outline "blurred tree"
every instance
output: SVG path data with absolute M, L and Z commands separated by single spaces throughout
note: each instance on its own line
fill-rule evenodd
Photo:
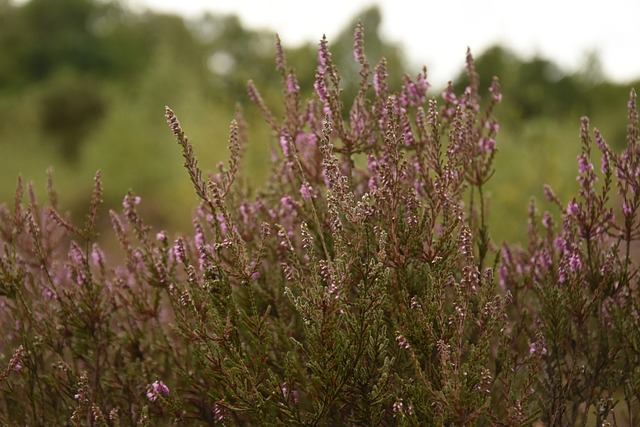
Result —
M 44 88 L 41 99 L 41 124 L 43 131 L 51 135 L 52 139 L 58 145 L 62 155 L 66 160 L 73 161 L 77 160 L 80 145 L 83 140 L 102 117 L 106 109 L 106 102 L 100 91 L 100 87 L 97 81 L 88 75 L 83 75 L 71 70 L 62 70 L 47 81 L 49 82 Z
M 32 0 L 20 8 L 20 20 L 25 27 L 21 37 L 24 50 L 21 70 L 31 80 L 39 80 L 48 77 L 59 67 L 64 66 L 81 71 L 101 73 L 110 68 L 109 59 L 105 54 L 104 43 L 101 37 L 93 31 L 93 23 L 102 13 L 103 6 L 88 0 Z

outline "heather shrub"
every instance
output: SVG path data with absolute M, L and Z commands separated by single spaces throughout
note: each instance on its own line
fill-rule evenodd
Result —
M 325 39 L 320 42 L 313 96 L 306 100 L 277 40 L 276 67 L 282 78 L 284 113 L 276 118 L 251 81 L 247 91 L 273 132 L 272 175 L 256 193 L 244 183 L 240 165 L 248 144 L 247 129 L 240 112 L 229 128 L 229 163 L 206 175 L 201 171 L 192 147 L 173 110 L 166 108 L 166 118 L 184 157 L 184 164 L 201 204 L 193 216 L 193 233 L 176 236 L 148 225 L 139 213 L 140 197 L 130 192 L 124 198 L 122 212 L 109 214 L 120 250 L 104 251 L 99 229 L 102 183 L 98 172 L 85 222 L 78 226 L 57 209 L 57 196 L 50 178 L 46 205 L 37 201 L 31 186 L 18 181 L 14 206 L 0 209 L 0 294 L 2 335 L 0 339 L 0 421 L 8 425 L 400 425 L 566 425 L 633 425 L 638 416 L 640 392 L 637 256 L 640 160 L 635 93 L 629 101 L 628 149 L 616 155 L 584 118 L 581 135 L 583 152 L 578 161 L 580 193 L 566 205 L 548 190 L 560 213 L 539 215 L 532 203 L 528 247 L 495 246 L 487 226 L 486 184 L 492 175 L 499 127 L 492 113 L 501 98 L 498 80 L 482 89 L 469 52 L 466 63 L 469 85 L 459 94 L 450 84 L 439 100 L 429 96 L 426 69 L 415 77 L 405 76 L 399 92 L 389 92 L 384 58 L 373 67 L 364 54 L 362 26 L 355 28 L 354 53 L 361 84 L 353 101 L 342 99 L 340 78 Z M 602 160 L 601 175 L 592 164 L 594 139 Z

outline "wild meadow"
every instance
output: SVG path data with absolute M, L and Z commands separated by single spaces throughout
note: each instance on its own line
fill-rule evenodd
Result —
M 60 206 L 54 173 L 49 173 L 44 197 L 19 177 L 13 200 L 0 207 L 0 422 L 4 425 L 150 426 L 161 425 L 237 425 L 632 426 L 640 423 L 640 214 L 640 136 L 636 92 L 630 88 L 625 111 L 624 146 L 607 144 L 607 135 L 586 117 L 577 121 L 573 146 L 576 154 L 561 161 L 572 165 L 575 187 L 558 192 L 548 185 L 542 191 L 546 200 L 521 206 L 529 215 L 519 224 L 521 243 L 495 239 L 505 218 L 495 216 L 500 168 L 528 168 L 530 159 L 518 156 L 500 159 L 510 142 L 503 139 L 496 111 L 504 97 L 498 77 L 480 76 L 471 52 L 465 57 L 465 84 L 432 89 L 426 67 L 416 75 L 403 74 L 393 89 L 387 60 L 365 55 L 365 26 L 357 24 L 351 49 L 358 82 L 351 94 L 344 92 L 343 77 L 325 37 L 319 42 L 313 78 L 298 76 L 278 38 L 273 49 L 279 85 L 279 106 L 268 103 L 259 84 L 249 80 L 246 93 L 275 143 L 262 162 L 270 166 L 260 186 L 247 177 L 246 160 L 252 150 L 251 125 L 238 108 L 224 137 L 228 145 L 227 161 L 213 169 L 201 166 L 180 108 L 157 111 L 157 126 L 173 139 L 173 162 L 183 163 L 197 206 L 189 215 L 190 230 L 177 232 L 157 226 L 147 213 L 145 197 L 132 191 L 123 194 L 121 206 L 105 212 L 102 172 L 96 172 L 82 212 L 69 212 Z M 168 198 L 150 209 L 176 211 L 176 201 Z M 313 81 L 312 93 L 301 91 L 301 79 Z M 154 158 L 151 144 L 144 155 Z

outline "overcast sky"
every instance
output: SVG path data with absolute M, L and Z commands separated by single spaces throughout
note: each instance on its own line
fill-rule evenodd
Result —
M 284 44 L 295 45 L 307 41 L 318 41 L 325 33 L 330 41 L 358 12 L 371 5 L 378 4 L 382 11 L 384 37 L 403 46 L 411 63 L 416 66 L 427 65 L 431 82 L 438 84 L 453 78 L 463 64 L 467 45 L 477 56 L 489 45 L 500 43 L 509 47 L 525 58 L 539 54 L 552 60 L 568 71 L 574 71 L 584 63 L 586 52 L 593 51 L 598 52 L 606 77 L 622 82 L 640 77 L 640 0 L 538 0 L 534 1 L 502 0 L 330 0 L 313 1 L 299 0 L 127 0 L 131 6 L 179 13 L 188 17 L 197 16 L 204 12 L 238 14 L 246 27 L 254 29 L 267 29 L 279 34 Z

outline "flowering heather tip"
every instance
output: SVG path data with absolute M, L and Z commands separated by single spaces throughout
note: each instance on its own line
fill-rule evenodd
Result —
M 320 41 L 318 53 L 318 72 L 323 75 L 324 75 L 331 60 L 331 54 L 329 51 L 326 36 L 323 36 L 322 40 Z
M 278 35 L 276 33 L 276 40 L 275 44 L 276 50 L 276 55 L 275 59 L 276 65 L 276 70 L 280 72 L 284 71 L 286 67 L 285 63 L 284 54 L 282 46 L 281 41 Z
M 493 102 L 497 103 L 501 102 L 503 97 L 501 92 L 500 91 L 500 86 L 497 78 L 494 77 L 494 78 L 491 85 L 488 90 L 491 93 Z
M 289 136 L 285 130 L 281 135 L 279 140 L 282 151 L 283 154 L 285 158 L 289 158 L 291 154 L 289 144 Z
M 93 263 L 96 267 L 100 267 L 104 265 L 104 255 L 102 251 L 95 242 L 92 247 L 92 250 L 91 255 Z
M 568 204 L 567 209 L 567 213 L 572 216 L 578 216 L 580 212 L 580 209 L 576 201 L 574 200 L 573 200 Z
M 547 350 L 541 343 L 533 342 L 530 345 L 529 354 L 532 355 L 538 354 L 541 355 L 545 355 L 547 354 Z
M 311 193 L 312 195 L 312 190 L 313 190 L 309 183 L 305 181 L 301 186 L 300 189 L 300 193 L 303 200 L 308 201 L 312 198 Z
M 426 78 L 427 74 L 427 70 L 425 66 L 422 73 L 420 73 L 415 81 L 412 81 L 406 74 L 404 77 L 404 82 L 400 97 L 400 104 L 404 107 L 416 107 L 426 103 L 426 95 L 431 85 L 428 83 Z
M 592 163 L 588 160 L 587 156 L 583 153 L 578 156 L 578 169 L 580 174 L 585 174 L 593 170 L 594 168 Z
M 47 287 L 43 289 L 41 294 L 45 299 L 49 300 L 54 297 L 54 292 L 49 288 Z
M 80 249 L 75 243 L 76 242 L 72 242 L 71 247 L 69 252 L 69 256 L 70 258 L 76 266 L 82 266 L 84 263 L 84 257 Z
M 606 152 L 603 152 L 601 159 L 601 171 L 604 175 L 605 174 L 609 173 L 611 169 L 610 163 L 609 156 Z
M 23 359 L 24 352 L 24 348 L 21 344 L 15 351 L 12 357 L 9 362 L 7 369 L 8 372 L 12 372 L 19 373 L 22 369 L 24 364 Z
M 300 89 L 296 78 L 294 74 L 289 74 L 287 77 L 286 84 L 288 93 L 293 94 L 298 93 Z
M 574 252 L 569 260 L 569 267 L 572 272 L 576 272 L 582 269 L 582 263 L 580 257 L 579 253 Z
M 156 381 L 148 387 L 146 395 L 149 401 L 156 402 L 159 396 L 168 396 L 170 392 L 169 388 L 161 380 Z
M 507 267 L 503 262 L 499 267 L 499 285 L 501 289 L 503 292 L 507 292 L 508 289 L 507 286 L 509 276 Z
M 314 83 L 314 88 L 320 100 L 326 107 L 328 100 L 328 92 L 326 87 L 325 76 L 317 71 L 316 75 L 316 79 Z
M 183 134 L 180 124 L 174 112 L 167 105 L 165 108 L 165 115 L 170 128 L 173 134 L 177 137 L 181 137 Z
M 363 26 L 360 21 L 356 27 L 354 38 L 354 48 L 353 50 L 355 61 L 361 64 L 366 63 L 366 60 L 364 50 L 364 35 Z
M 198 250 L 201 250 L 205 245 L 205 240 L 204 233 L 201 227 L 197 225 L 194 239 L 195 245 Z
M 447 87 L 443 92 L 441 96 L 446 103 L 450 103 L 455 104 L 457 100 L 457 97 L 455 93 L 451 82 L 449 82 Z
M 561 236 L 557 236 L 554 240 L 554 245 L 558 252 L 563 253 L 566 251 L 567 245 L 567 241 Z
M 176 261 L 176 262 L 180 263 L 184 263 L 186 260 L 186 254 L 184 244 L 182 238 L 178 238 L 175 242 L 173 248 L 173 254 Z
M 129 211 L 129 210 L 133 209 L 134 206 L 139 204 L 141 202 L 141 198 L 139 196 L 135 196 L 127 195 L 123 200 L 122 204 L 125 210 Z
M 555 202 L 558 200 L 556 195 L 553 190 L 549 185 L 545 185 L 543 191 L 546 199 L 551 202 Z
M 255 86 L 254 82 L 250 79 L 247 84 L 247 94 L 251 101 L 252 101 L 257 104 L 259 104 L 263 101 Z
M 213 408 L 213 412 L 214 416 L 216 422 L 221 423 L 223 423 L 225 419 L 229 418 L 231 416 L 230 412 L 227 408 L 223 406 L 218 403 L 215 403 Z
M 163 243 L 167 241 L 166 233 L 163 231 L 161 231 L 156 234 L 156 240 Z
M 487 121 L 486 126 L 493 135 L 495 135 L 499 133 L 500 127 L 499 123 L 494 119 Z
M 216 216 L 222 235 L 227 235 L 228 233 L 228 227 L 225 219 L 223 214 L 219 212 Z
M 490 153 L 494 151 L 496 143 L 495 139 L 488 137 L 483 137 L 480 141 L 479 145 L 483 152 Z
M 384 97 L 388 89 L 386 81 L 388 77 L 387 66 L 386 58 L 382 58 L 381 60 L 375 68 L 373 78 L 373 85 L 375 93 L 378 98 Z
M 411 348 L 411 347 L 406 338 L 402 334 L 398 334 L 396 337 L 396 341 L 398 345 L 401 349 L 407 350 Z

